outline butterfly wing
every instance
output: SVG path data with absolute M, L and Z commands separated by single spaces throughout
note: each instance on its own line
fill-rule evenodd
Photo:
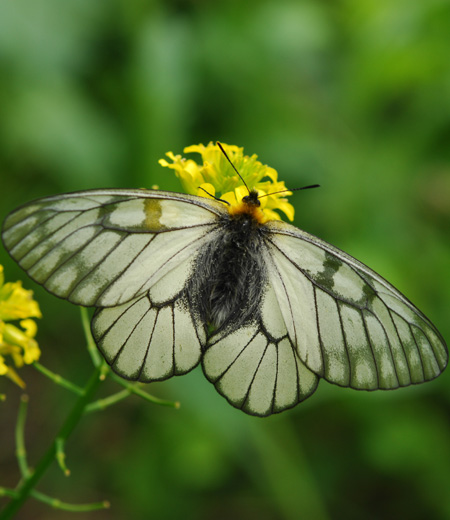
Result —
M 108 363 L 116 373 L 127 379 L 148 382 L 165 379 L 188 372 L 198 364 L 206 339 L 202 328 L 196 328 L 190 311 L 183 296 L 179 296 L 160 305 L 152 301 L 151 290 L 148 293 L 120 306 L 98 309 L 92 319 L 92 333 L 98 347 Z
M 289 337 L 280 309 L 277 303 L 275 291 L 270 281 L 267 279 L 260 314 L 249 325 L 232 332 L 225 330 L 212 337 L 207 345 L 202 364 L 205 375 L 215 386 L 218 392 L 222 395 L 234 406 L 252 415 L 266 416 L 291 408 L 311 395 L 316 390 L 319 379 L 300 359 L 293 343 Z
M 232 405 L 252 415 L 265 416 L 291 408 L 311 395 L 317 387 L 318 377 L 303 364 L 297 355 L 291 341 L 287 336 L 276 340 L 267 335 L 262 327 L 254 326 L 241 328 L 238 332 L 213 341 L 209 346 L 203 358 L 203 367 L 205 375 L 215 386 L 219 393 L 225 397 Z
M 189 261 L 215 226 L 220 215 L 226 210 L 220 203 L 209 199 L 167 192 L 139 190 L 93 190 L 44 198 L 21 207 L 9 215 L 4 223 L 2 236 L 6 249 L 32 279 L 41 284 L 50 292 L 73 303 L 85 306 L 109 307 L 123 304 L 145 293 L 160 280 L 180 265 L 185 265 L 185 271 L 177 271 L 179 277 L 186 277 L 189 270 Z
M 183 295 L 183 291 L 192 272 L 194 259 L 201 247 L 217 233 L 218 218 L 226 211 L 223 205 L 213 200 L 168 192 L 137 190 L 94 190 L 45 198 L 23 206 L 8 216 L 3 226 L 3 241 L 12 256 L 33 279 L 55 295 L 81 305 L 98 307 L 92 322 L 93 336 L 104 357 L 116 372 L 124 378 L 148 382 L 187 372 L 198 364 L 205 341 L 205 334 L 201 327 L 197 328 Z
M 314 373 L 332 383 L 357 389 L 390 389 L 430 380 L 438 376 L 448 364 L 448 352 L 444 340 L 430 320 L 396 289 L 379 275 L 349 255 L 319 239 L 285 223 L 272 221 L 267 225 L 271 232 L 264 253 L 269 266 L 277 299 L 290 339 L 296 347 L 300 359 Z
M 97 190 L 45 198 L 18 209 L 5 220 L 2 236 L 5 246 L 30 276 L 54 294 L 77 304 L 98 307 L 91 324 L 94 337 L 102 353 L 116 372 L 131 380 L 152 381 L 187 372 L 197 365 L 204 350 L 203 367 L 206 376 L 230 403 L 248 413 L 264 416 L 290 408 L 315 392 L 320 376 L 333 383 L 359 389 L 394 388 L 433 379 L 446 367 L 448 356 L 445 343 L 432 323 L 389 283 L 361 263 L 334 247 L 285 223 L 272 221 L 266 225 L 267 237 L 261 252 L 267 269 L 260 310 L 250 322 L 236 330 L 222 330 L 207 341 L 204 329 L 184 290 L 193 271 L 194 259 L 203 246 L 220 233 L 220 218 L 228 212 L 223 205 L 213 200 L 167 192 L 136 190 Z

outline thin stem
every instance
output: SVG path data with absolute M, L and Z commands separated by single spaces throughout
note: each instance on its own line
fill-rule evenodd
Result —
M 84 307 L 80 307 L 82 325 L 87 343 L 87 348 L 93 363 L 96 368 L 102 364 L 102 359 L 99 353 L 94 341 L 92 337 L 90 326 L 90 321 L 87 309 Z
M 36 467 L 33 473 L 23 480 L 17 490 L 17 496 L 11 500 L 0 515 L 0 520 L 6 520 L 13 517 L 27 499 L 35 486 L 41 478 L 55 457 L 56 453 L 56 439 L 55 439 Z M 78 423 L 83 412 L 88 403 L 101 383 L 100 375 L 101 371 L 101 367 L 96 367 L 91 377 L 85 386 L 83 394 L 79 397 L 62 426 L 56 438 L 62 439 L 66 440 Z
M 64 450 L 64 441 L 63 439 L 58 437 L 55 441 L 56 451 L 56 459 L 58 463 L 59 466 L 63 472 L 65 476 L 69 476 L 70 475 L 70 471 L 67 467 L 65 462 L 66 456 Z
M 83 512 L 96 510 L 109 508 L 111 504 L 107 501 L 105 501 L 87 504 L 71 504 L 49 496 L 35 490 L 31 490 L 30 496 L 54 508 L 74 512 Z M 7 496 L 13 498 L 17 498 L 20 494 L 16 491 L 8 488 L 0 487 L 0 496 Z
M 128 388 L 113 394 L 105 398 L 96 401 L 89 404 L 85 409 L 85 413 L 88 413 L 96 411 L 103 410 L 108 407 L 128 397 L 132 393 Z
M 30 474 L 30 470 L 28 466 L 26 449 L 24 437 L 26 417 L 28 404 L 28 395 L 22 395 L 19 407 L 18 417 L 16 425 L 15 433 L 16 451 L 16 455 L 20 471 L 23 478 L 27 478 Z
M 14 490 L 9 488 L 1 487 L 0 488 L 0 497 L 6 496 L 12 498 L 17 497 L 18 493 Z
M 180 407 L 180 403 L 177 401 L 174 402 L 160 399 L 149 394 L 140 388 L 137 383 L 131 383 L 121 378 L 112 372 L 110 373 L 111 377 L 119 384 L 124 387 L 132 393 L 139 396 L 148 401 L 159 405 L 166 406 L 178 409 Z
M 37 370 L 50 379 L 55 383 L 73 392 L 78 395 L 83 395 L 83 389 L 67 380 L 61 376 L 53 372 L 39 363 L 34 361 L 33 365 Z
M 35 490 L 34 490 L 29 494 L 38 500 L 47 504 L 53 508 L 67 511 L 76 512 L 84 512 L 96 510 L 109 508 L 111 504 L 107 501 L 85 504 L 73 504 L 67 503 L 55 498 L 50 497 L 46 495 Z

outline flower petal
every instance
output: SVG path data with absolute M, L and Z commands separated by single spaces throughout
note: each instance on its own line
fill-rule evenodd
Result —
M 227 159 L 218 145 L 211 142 L 206 145 L 200 144 L 184 147 L 184 154 L 195 153 L 200 154 L 202 165 L 190 159 L 188 160 L 169 151 L 166 155 L 173 163 L 161 158 L 159 162 L 162 166 L 173 169 L 182 182 L 183 188 L 187 193 L 208 197 L 213 193 L 219 198 L 225 200 L 233 205 L 241 202 L 243 197 L 248 196 L 248 189 L 267 194 L 285 190 L 282 194 L 265 197 L 261 200 L 261 207 L 267 218 L 280 220 L 280 216 L 275 210 L 282 211 L 292 222 L 294 214 L 294 207 L 287 202 L 286 197 L 292 194 L 287 191 L 284 182 L 278 180 L 278 174 L 276 170 L 259 162 L 256 153 L 251 156 L 244 155 L 243 148 L 233 145 L 222 143 L 222 146 L 233 165 L 240 174 L 238 175 Z M 204 188 L 208 193 L 197 189 L 205 185 L 214 186 L 214 191 L 209 188 Z M 234 196 L 228 195 L 233 192 Z

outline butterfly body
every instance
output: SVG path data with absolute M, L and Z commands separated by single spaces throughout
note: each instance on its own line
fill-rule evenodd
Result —
M 127 379 L 152 382 L 187 373 L 200 363 L 207 378 L 232 405 L 252 415 L 265 416 L 288 409 L 315 393 L 320 378 L 340 386 L 364 390 L 391 389 L 432 380 L 446 368 L 448 357 L 446 343 L 430 320 L 385 279 L 341 250 L 287 223 L 265 219 L 256 194 L 251 192 L 231 207 L 219 200 L 162 191 L 132 190 L 94 190 L 42 198 L 13 211 L 4 222 L 2 236 L 5 247 L 24 270 L 53 294 L 77 304 L 96 307 L 91 330 L 101 352 L 114 371 Z
M 227 326 L 230 330 L 236 330 L 246 323 L 254 319 L 258 315 L 265 284 L 266 272 L 261 250 L 266 230 L 255 215 L 255 210 L 259 209 L 259 204 L 255 204 L 256 198 L 244 202 L 238 212 L 230 212 L 222 216 L 218 225 L 218 232 L 199 254 L 195 263 L 196 267 L 187 291 L 194 308 L 207 329 L 212 328 L 215 332 Z

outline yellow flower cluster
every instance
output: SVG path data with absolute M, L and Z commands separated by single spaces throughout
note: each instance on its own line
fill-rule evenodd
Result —
M 40 318 L 41 314 L 38 303 L 34 300 L 32 291 L 23 289 L 21 281 L 4 283 L 3 266 L 0 265 L 0 375 L 4 375 L 23 388 L 25 384 L 14 368 L 20 368 L 25 364 L 31 364 L 39 359 L 40 355 L 38 344 L 34 338 L 37 331 L 37 325 L 31 318 Z M 20 320 L 18 325 L 6 322 Z M 13 367 L 8 363 L 7 355 L 11 358 Z
M 163 166 L 173 169 L 181 181 L 184 190 L 188 193 L 206 197 L 210 194 L 226 201 L 232 205 L 241 202 L 242 198 L 248 194 L 247 190 L 217 144 L 210 143 L 206 146 L 201 144 L 189 146 L 184 149 L 184 153 L 197 153 L 201 155 L 203 164 L 199 164 L 193 160 L 184 158 L 180 155 L 174 155 L 171 151 L 166 154 L 171 163 L 164 159 L 160 159 L 159 163 Z M 276 170 L 263 164 L 257 160 L 257 155 L 247 156 L 243 154 L 243 149 L 234 145 L 221 144 L 250 190 L 255 189 L 260 196 L 269 195 L 261 198 L 261 206 L 268 220 L 281 220 L 280 216 L 275 210 L 281 211 L 292 221 L 294 217 L 294 207 L 284 198 L 292 194 L 288 191 L 271 195 L 269 194 L 286 190 L 284 182 L 278 180 L 278 174 Z

